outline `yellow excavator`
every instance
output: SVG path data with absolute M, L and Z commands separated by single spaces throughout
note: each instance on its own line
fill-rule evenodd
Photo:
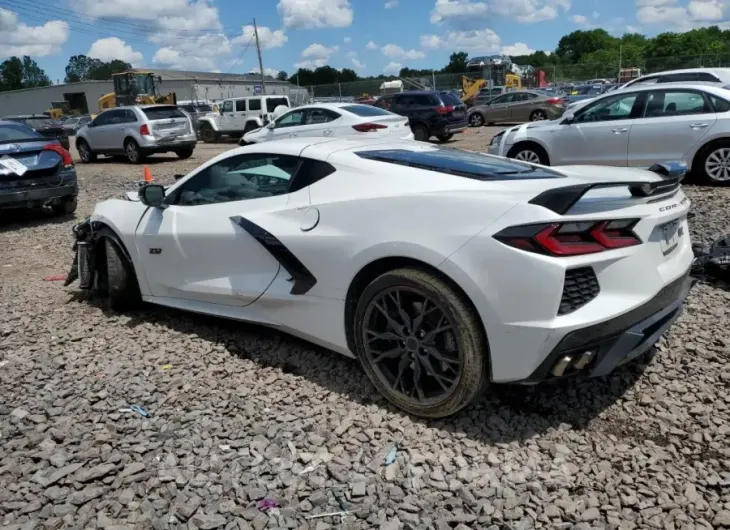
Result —
M 114 87 L 114 91 L 101 96 L 98 100 L 99 111 L 109 108 L 126 105 L 163 103 L 161 104 L 177 104 L 176 94 L 172 92 L 162 96 L 158 88 L 162 81 L 160 76 L 155 76 L 152 72 L 136 71 L 126 71 L 121 73 L 111 74 Z
M 470 101 L 479 93 L 481 89 L 485 88 L 488 84 L 487 80 L 483 78 L 477 79 L 472 79 L 466 76 L 462 76 L 462 90 L 463 94 L 461 100 L 466 103 Z M 509 73 L 504 74 L 504 85 L 507 89 L 514 90 L 518 90 L 522 88 L 521 77 L 515 74 Z

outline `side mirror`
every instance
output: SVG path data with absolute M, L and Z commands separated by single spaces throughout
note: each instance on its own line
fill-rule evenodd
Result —
M 575 122 L 575 116 L 571 113 L 566 113 L 563 117 L 563 119 L 561 123 L 561 125 L 569 125 Z
M 268 129 L 274 129 L 276 125 L 276 124 L 273 120 L 266 125 L 267 130 Z
M 140 202 L 148 206 L 162 209 L 165 196 L 165 189 L 162 185 L 154 184 L 148 184 L 139 189 L 138 194 Z

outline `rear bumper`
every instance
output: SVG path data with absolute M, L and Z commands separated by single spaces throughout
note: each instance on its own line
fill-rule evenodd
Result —
M 584 377 L 597 377 L 607 375 L 618 367 L 635 359 L 650 349 L 681 314 L 683 304 L 693 283 L 688 270 L 685 274 L 665 287 L 651 300 L 629 312 L 604 322 L 572 331 L 565 336 L 532 374 L 528 378 L 514 383 L 533 384 L 558 377 L 551 371 L 562 361 L 565 365 L 565 370 L 559 377 L 579 376 Z M 573 366 L 585 352 L 590 352 L 588 361 L 582 369 L 575 369 Z
M 56 199 L 61 199 L 67 197 L 76 196 L 78 193 L 77 183 L 53 187 L 49 187 L 38 189 L 26 189 L 19 191 L 5 192 L 0 187 L 0 208 L 9 208 L 30 207 L 43 204 Z
M 162 138 L 148 137 L 144 137 L 140 144 L 140 148 L 147 150 L 157 150 L 162 151 L 189 148 L 194 147 L 197 142 L 197 137 L 195 133 L 180 136 L 176 138 L 169 140 Z
M 465 118 L 464 120 L 457 122 L 449 122 L 445 120 L 436 124 L 432 126 L 431 133 L 436 136 L 458 133 L 459 132 L 466 130 L 469 126 L 467 119 Z

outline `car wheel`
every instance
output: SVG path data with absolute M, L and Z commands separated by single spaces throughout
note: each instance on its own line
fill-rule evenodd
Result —
M 533 164 L 545 165 L 549 165 L 549 158 L 546 151 L 539 145 L 532 143 L 523 143 L 515 146 L 508 152 L 507 157 L 510 158 Z
M 718 142 L 702 149 L 693 165 L 700 180 L 707 184 L 719 186 L 726 186 L 730 185 L 730 142 Z
M 77 209 L 77 197 L 65 197 L 58 202 L 51 205 L 52 212 L 56 215 L 62 216 L 63 215 L 70 215 L 74 213 Z
M 410 414 L 430 418 L 440 418 L 452 415 L 470 403 L 483 392 L 488 383 L 488 347 L 478 316 L 465 298 L 437 276 L 428 272 L 410 268 L 389 271 L 375 279 L 364 291 L 358 300 L 355 313 L 353 334 L 357 352 L 366 373 L 377 389 L 393 404 Z
M 141 151 L 139 146 L 136 141 L 132 139 L 128 139 L 125 145 L 125 153 L 128 161 L 134 164 L 140 163 L 144 157 Z
M 470 126 L 475 127 L 479 127 L 484 125 L 484 119 L 480 113 L 476 112 L 470 116 L 469 121 Z
M 428 141 L 430 137 L 429 133 L 427 129 L 424 125 L 417 124 L 412 127 L 412 131 L 414 135 L 414 140 L 424 142 Z
M 530 116 L 530 121 L 543 121 L 548 119 L 547 113 L 543 110 L 540 109 L 533 111 Z
M 446 142 L 453 138 L 454 134 L 446 134 L 448 135 L 443 135 L 437 136 L 437 139 L 441 142 Z
M 89 163 L 94 161 L 97 159 L 97 155 L 93 152 L 88 144 L 85 140 L 81 139 L 77 143 L 77 150 L 81 159 L 82 163 Z
M 133 309 L 142 304 L 141 295 L 133 267 L 123 250 L 121 244 L 111 232 L 105 230 L 106 234 L 100 244 L 103 244 L 104 259 L 99 265 L 104 268 L 103 272 L 103 293 L 108 299 L 109 307 L 117 311 L 123 311 Z
M 200 126 L 200 136 L 203 142 L 208 143 L 214 143 L 218 140 L 218 136 L 217 132 L 213 130 L 212 126 L 205 124 Z
M 190 158 L 193 154 L 194 150 L 193 148 L 186 148 L 188 149 L 183 149 L 175 151 L 176 155 L 181 159 L 186 159 Z

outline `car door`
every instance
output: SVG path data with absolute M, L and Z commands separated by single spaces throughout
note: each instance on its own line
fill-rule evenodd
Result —
M 221 131 L 235 131 L 239 129 L 236 127 L 234 103 L 233 100 L 223 100 L 221 107 L 219 122 L 219 126 Z
M 563 122 L 554 133 L 548 137 L 551 165 L 572 164 L 589 164 L 626 166 L 628 162 L 628 148 L 630 132 L 635 117 L 642 111 L 644 98 L 643 93 L 631 92 L 601 97 L 578 110 L 572 123 Z
M 114 109 L 101 112 L 93 121 L 93 125 L 89 130 L 87 136 L 88 143 L 92 150 L 101 150 L 108 149 L 110 144 L 109 136 L 111 123 L 110 119 L 115 111 Z
M 287 233 L 303 233 L 300 228 L 309 202 L 308 188 L 297 186 L 295 175 L 300 165 L 299 157 L 286 155 L 254 153 L 234 155 L 207 166 L 171 187 L 166 200 L 166 208 L 150 208 L 140 222 L 136 232 L 136 245 L 152 295 L 157 297 L 228 306 L 244 307 L 256 301 L 272 283 L 279 272 L 280 264 L 270 246 L 273 237 Z
M 512 102 L 508 106 L 510 112 L 509 121 L 518 122 L 529 121 L 532 110 L 534 110 L 534 103 L 538 95 L 530 92 L 516 92 L 512 94 L 513 98 Z
M 485 121 L 488 123 L 493 123 L 507 121 L 510 119 L 510 110 L 509 105 L 513 100 L 514 96 L 513 92 L 496 97 L 487 103 L 484 113 L 485 115 Z
M 647 92 L 647 100 L 643 115 L 635 120 L 631 128 L 629 140 L 628 162 L 630 166 L 647 167 L 657 162 L 681 160 L 708 136 L 717 122 L 717 118 L 709 97 L 705 92 L 695 89 L 658 89 Z
M 317 108 L 309 108 L 305 117 L 305 125 L 298 127 L 300 131 L 297 135 L 308 137 L 326 137 L 335 135 L 335 131 L 346 134 L 351 134 L 355 132 L 349 125 L 350 131 L 340 131 L 339 126 L 343 121 L 342 116 L 338 113 L 329 109 Z
M 105 127 L 106 131 L 105 135 L 108 149 L 119 150 L 123 150 L 125 141 L 127 134 L 126 130 L 130 122 L 136 121 L 136 117 L 131 109 L 118 109 L 110 111 L 109 122 Z

